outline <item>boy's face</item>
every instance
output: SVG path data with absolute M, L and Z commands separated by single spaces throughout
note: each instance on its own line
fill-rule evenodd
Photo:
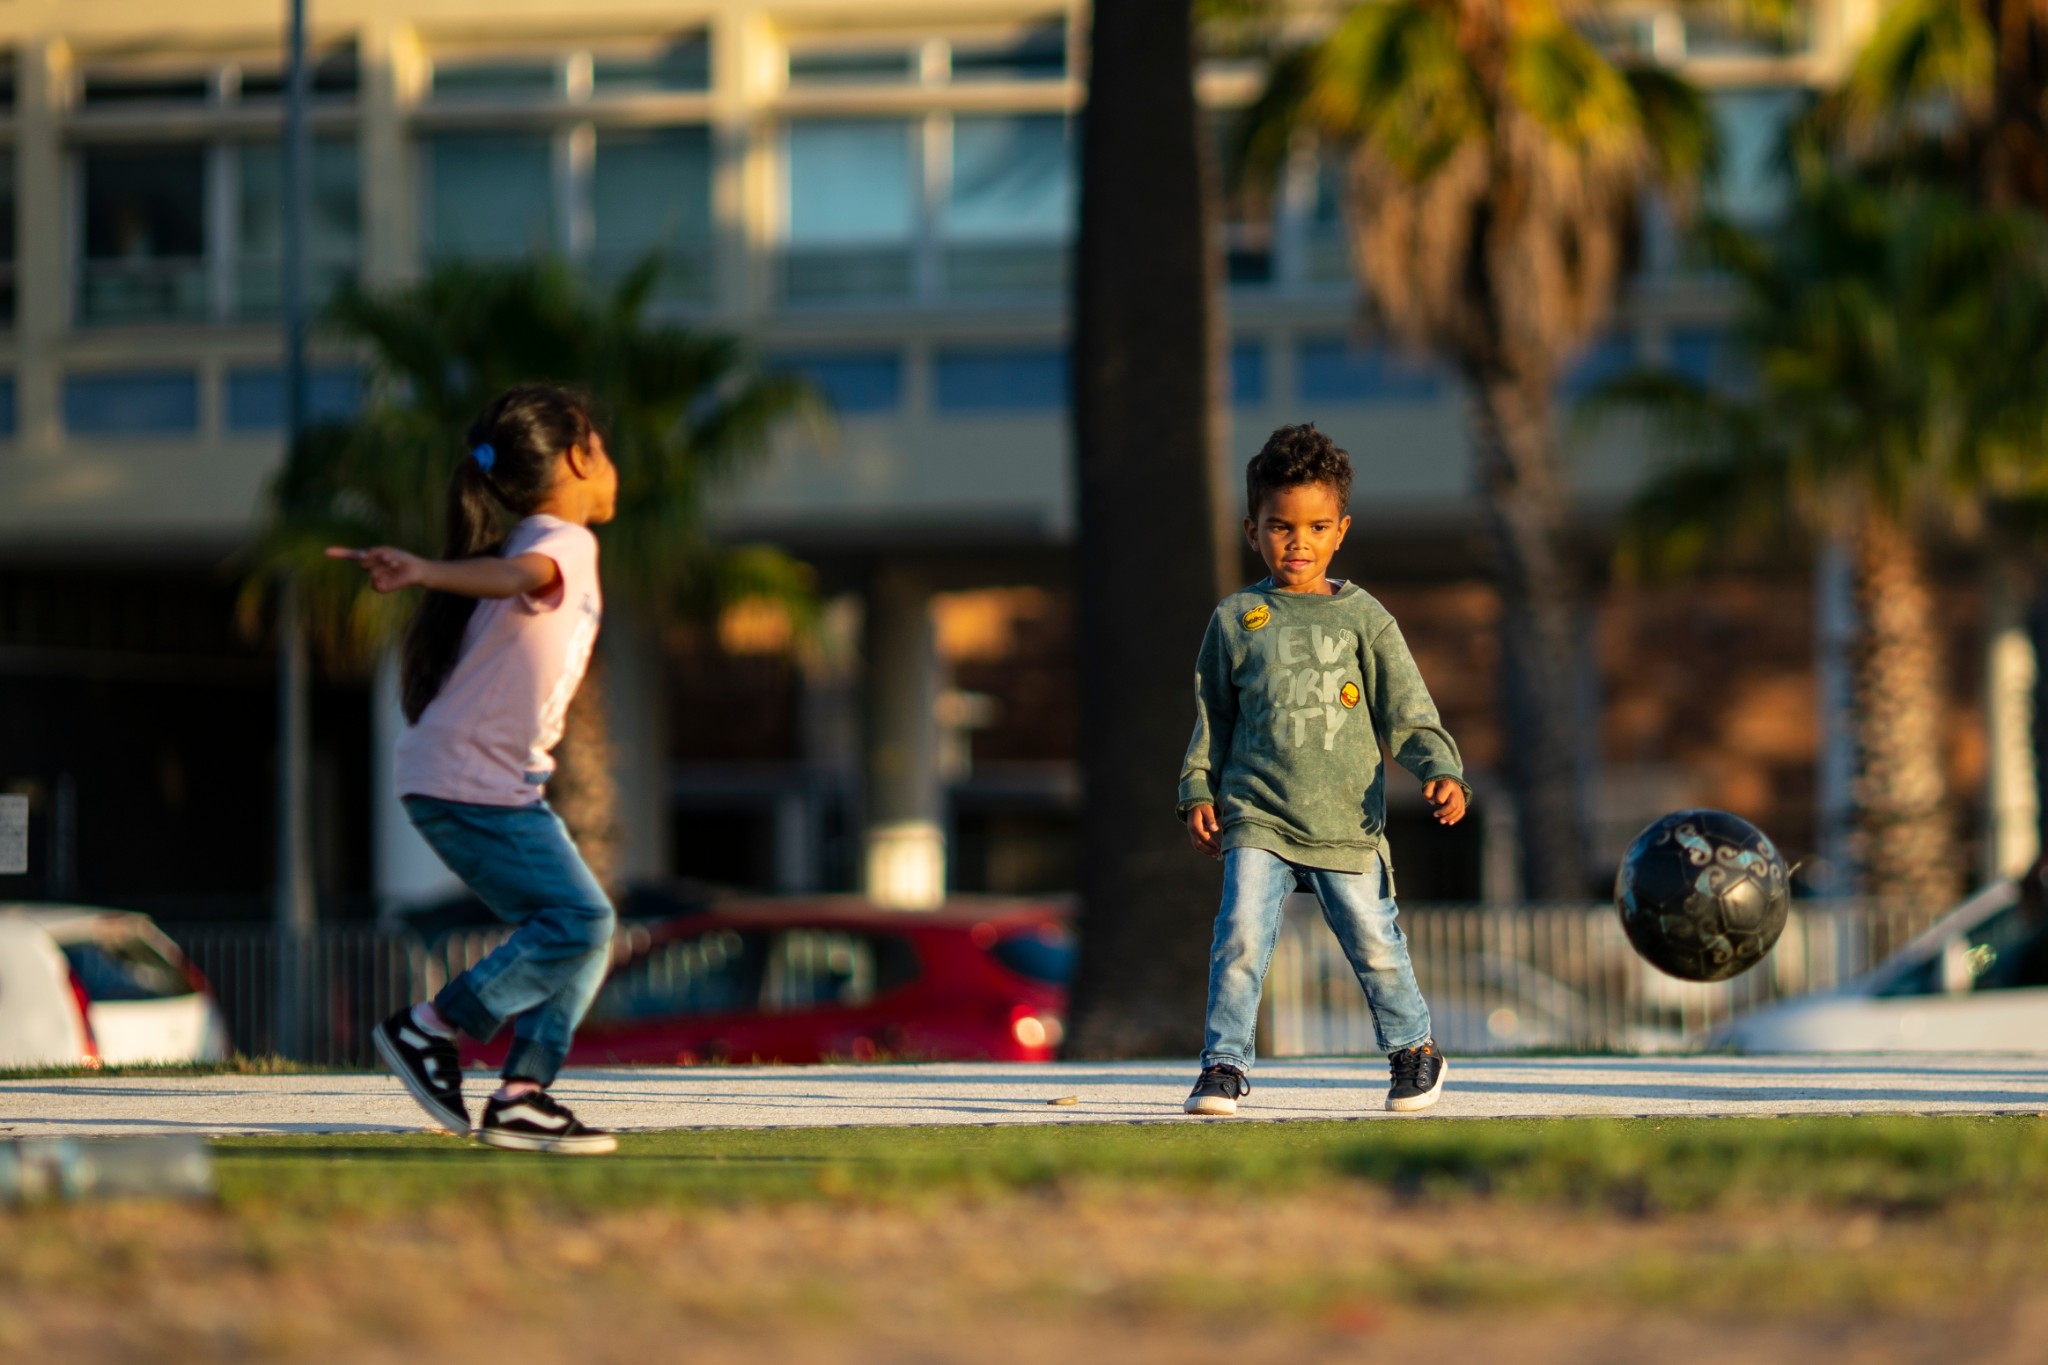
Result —
M 1339 503 L 1335 489 L 1327 483 L 1310 483 L 1269 490 L 1252 516 L 1243 522 L 1247 538 L 1266 563 L 1276 587 L 1284 591 L 1308 591 L 1321 589 L 1330 560 L 1341 545 L 1352 521 Z

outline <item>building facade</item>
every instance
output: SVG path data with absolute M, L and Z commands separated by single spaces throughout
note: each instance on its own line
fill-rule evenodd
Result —
M 399 285 L 438 259 L 557 255 L 604 279 L 659 249 L 663 314 L 736 333 L 819 385 L 840 413 L 830 439 L 792 436 L 720 500 L 722 533 L 779 542 L 817 565 L 829 601 L 818 641 L 792 652 L 775 622 L 732 616 L 713 633 L 606 622 L 633 873 L 786 890 L 862 885 L 902 904 L 928 903 L 949 887 L 1035 891 L 1061 885 L 1075 796 L 1065 590 L 1071 530 L 1065 294 L 1086 73 L 1084 5 L 996 0 L 661 0 L 315 0 L 311 268 L 316 293 L 344 278 Z M 269 871 L 270 667 L 266 646 L 236 632 L 229 568 L 281 457 L 281 14 L 272 0 L 192 0 L 174 18 L 144 0 L 20 0 L 0 15 L 13 73 L 0 126 L 0 313 L 0 784 L 31 792 L 45 830 L 39 889 L 216 916 L 260 912 Z M 1232 450 L 1242 460 L 1274 424 L 1313 418 L 1355 455 L 1360 491 L 1345 567 L 1421 623 L 1408 631 L 1479 769 L 1492 764 L 1490 605 L 1476 562 L 1464 414 L 1453 382 L 1359 327 L 1332 167 L 1305 150 L 1277 182 L 1225 197 Z M 1588 627 L 1613 694 L 1588 698 L 1604 721 L 1588 768 L 1606 845 L 1644 810 L 1743 793 L 1767 814 L 1814 804 L 1812 608 L 1803 583 L 1748 626 L 1763 705 L 1784 722 L 1743 751 L 1732 697 L 1707 729 L 1649 716 L 1626 642 L 1688 606 L 1638 597 Z M 1867 0 L 1827 0 L 1793 41 L 1756 42 L 1672 5 L 1603 8 L 1599 38 L 1681 65 L 1709 90 L 1726 145 L 1718 207 L 1762 224 L 1784 198 L 1773 155 L 1783 124 L 1838 71 L 1872 15 Z M 332 679 L 316 697 L 316 808 L 323 894 L 339 910 L 435 894 L 444 883 L 383 792 L 378 755 L 394 723 L 387 681 Z M 1567 395 L 1636 363 L 1716 373 L 1729 301 L 1653 223 L 1641 280 L 1566 382 Z M 1412 889 L 1452 898 L 1510 895 L 1512 811 L 1495 796 L 1466 842 L 1442 846 Z M 1575 438 L 1575 486 L 1592 525 L 1617 506 L 1649 463 L 1637 437 Z M 1198 74 L 1219 140 L 1258 82 L 1257 66 L 1219 49 Z M 321 341 L 311 384 L 316 412 L 345 412 L 363 399 L 363 358 Z

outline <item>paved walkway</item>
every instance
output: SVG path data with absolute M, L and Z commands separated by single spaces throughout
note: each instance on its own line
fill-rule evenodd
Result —
M 565 1074 L 556 1091 L 592 1123 L 615 1129 L 1177 1121 L 1194 1069 L 1186 1063 L 1065 1063 L 895 1066 L 581 1070 Z M 2048 1113 L 2048 1055 L 1885 1056 L 1453 1059 L 1444 1098 L 1432 1113 L 1441 1117 L 1698 1116 L 1876 1113 Z M 394 1080 L 380 1074 L 0 1081 L 0 1138 L 69 1135 L 338 1133 L 404 1131 L 423 1127 L 421 1114 Z M 1265 1120 L 1384 1118 L 1384 1064 L 1374 1060 L 1288 1059 L 1262 1064 L 1241 1117 Z

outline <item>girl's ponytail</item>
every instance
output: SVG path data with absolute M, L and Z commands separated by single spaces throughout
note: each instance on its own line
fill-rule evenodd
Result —
M 501 554 L 507 531 L 505 518 L 530 516 L 552 489 L 558 460 L 571 446 L 588 445 L 593 428 L 585 404 L 573 394 L 550 386 L 524 383 L 501 394 L 473 421 L 468 432 L 469 452 L 459 461 L 447 487 L 445 559 L 459 559 Z M 476 598 L 431 590 L 427 592 L 404 641 L 401 658 L 401 706 L 407 722 L 416 724 L 457 663 Z

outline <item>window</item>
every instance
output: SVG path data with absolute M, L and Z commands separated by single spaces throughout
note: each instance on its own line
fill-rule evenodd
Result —
M 650 251 L 662 251 L 666 267 L 661 294 L 700 299 L 710 294 L 711 202 L 711 150 L 709 130 L 700 126 L 644 132 L 601 132 L 597 139 L 592 178 L 593 266 L 601 276 L 616 277 L 639 263 Z
M 427 147 L 426 225 L 429 248 L 434 255 L 504 260 L 558 249 L 553 144 L 548 134 L 442 134 L 431 139 Z
M 1574 399 L 1586 397 L 1603 385 L 1627 373 L 1637 363 L 1634 337 L 1627 335 L 1609 335 L 1600 338 L 1578 355 L 1559 384 L 1560 393 Z
M 840 416 L 854 416 L 897 411 L 902 403 L 902 366 L 900 356 L 895 352 L 789 355 L 775 357 L 774 369 L 803 376 L 819 389 Z
M 916 47 L 900 45 L 873 47 L 823 47 L 791 50 L 787 58 L 788 83 L 792 87 L 831 86 L 904 83 L 914 83 L 919 77 L 919 59 Z
M 321 52 L 309 53 L 309 88 L 314 100 L 341 100 L 354 98 L 360 89 L 360 66 L 354 44 L 346 44 Z M 244 104 L 282 100 L 286 92 L 287 76 L 284 68 L 276 65 L 243 66 L 236 84 L 239 100 Z
M 180 998 L 195 994 L 195 989 L 184 973 L 149 942 L 138 937 L 61 944 L 62 953 L 90 1002 L 141 1001 Z
M 0 376 L 0 438 L 10 439 L 16 435 L 17 428 L 16 405 L 16 390 L 14 377 L 11 374 Z
M 10 323 L 14 320 L 16 303 L 15 172 L 15 158 L 11 147 L 0 145 L 0 324 Z
M 710 55 L 708 39 L 703 33 L 679 37 L 663 46 L 651 50 L 600 52 L 593 56 L 592 88 L 594 96 L 606 96 L 705 91 L 710 86 Z
M 1313 197 L 1303 227 L 1302 278 L 1310 284 L 1351 283 L 1352 275 L 1343 209 L 1344 165 L 1333 155 L 1327 155 L 1318 160 Z
M 957 40 L 952 44 L 950 70 L 954 82 L 1056 80 L 1066 76 L 1066 36 L 1063 28 L 1053 25 L 1034 30 L 1021 37 L 995 41 Z
M 226 425 L 233 432 L 269 432 L 282 430 L 285 423 L 284 373 L 277 367 L 240 367 L 229 370 L 226 386 Z M 307 413 L 314 422 L 351 417 L 361 403 L 362 381 L 356 370 L 343 368 L 315 368 L 307 373 Z
M 1074 168 L 1066 118 L 1055 116 L 960 116 L 953 121 L 951 186 L 942 226 L 945 243 L 943 262 L 944 288 L 951 294 L 1059 290 L 1066 274 L 1066 241 L 1072 231 L 1075 197 Z
M 242 318 L 269 318 L 282 312 L 285 219 L 282 150 L 278 143 L 246 145 L 239 150 L 238 169 L 235 280 L 235 312 Z M 306 276 L 309 303 L 316 309 L 342 282 L 354 276 L 358 265 L 360 226 L 358 151 L 353 140 L 324 139 L 314 142 L 311 157 Z
M 1246 407 L 1263 405 L 1268 400 L 1268 386 L 1265 345 L 1255 341 L 1240 341 L 1232 345 L 1230 353 L 1231 400 L 1235 406 Z
M 790 126 L 786 143 L 787 259 L 785 265 L 785 292 L 793 301 L 905 295 L 911 291 L 916 194 L 911 124 L 901 120 L 807 121 Z
M 85 236 L 78 306 L 81 320 L 90 323 L 163 322 L 204 319 L 211 313 L 207 274 L 206 192 L 208 183 L 205 148 L 194 145 L 142 148 L 89 148 L 80 153 Z
M 81 80 L 80 103 L 84 108 L 171 104 L 203 104 L 211 102 L 215 88 L 214 76 L 204 71 L 169 72 L 110 69 L 88 69 Z
M 1300 398 L 1304 400 L 1362 402 L 1415 402 L 1435 400 L 1441 391 L 1441 379 L 1429 364 L 1384 346 L 1353 347 L 1341 339 L 1303 341 L 1298 356 Z
M 1803 89 L 1754 88 L 1716 91 L 1707 96 L 1720 141 L 1720 168 L 1707 192 L 1708 205 L 1744 226 L 1763 227 L 1778 221 L 1787 210 L 1792 190 L 1790 169 L 1784 158 L 1784 141 L 1790 125 L 1803 113 L 1811 98 Z
M 793 1013 L 822 1008 L 860 1006 L 876 995 L 876 953 L 868 936 L 823 929 L 794 929 L 776 935 L 770 949 L 761 1000 L 762 1009 L 770 1013 Z
M 565 95 L 564 67 L 556 57 L 536 55 L 487 58 L 440 57 L 434 61 L 431 95 L 436 102 L 476 102 L 544 99 Z
M 1051 410 L 1066 406 L 1068 391 L 1068 359 L 1063 349 L 1046 347 L 991 350 L 941 350 L 935 361 L 936 406 L 941 412 L 972 413 Z
M 1071 980 L 1077 956 L 1077 945 L 1071 932 L 1059 926 L 1050 924 L 999 939 L 988 951 L 1006 968 L 1028 979 L 1048 984 L 1066 984 Z
M 758 1008 L 767 960 L 767 935 L 725 928 L 653 946 L 645 954 L 614 971 L 601 988 L 586 1018 L 592 1024 L 614 1024 L 666 1017 L 744 1012 Z
M 69 375 L 63 380 L 61 402 L 66 431 L 76 435 L 113 436 L 169 436 L 193 434 L 198 428 L 199 393 L 196 373 L 183 370 L 105 372 Z

